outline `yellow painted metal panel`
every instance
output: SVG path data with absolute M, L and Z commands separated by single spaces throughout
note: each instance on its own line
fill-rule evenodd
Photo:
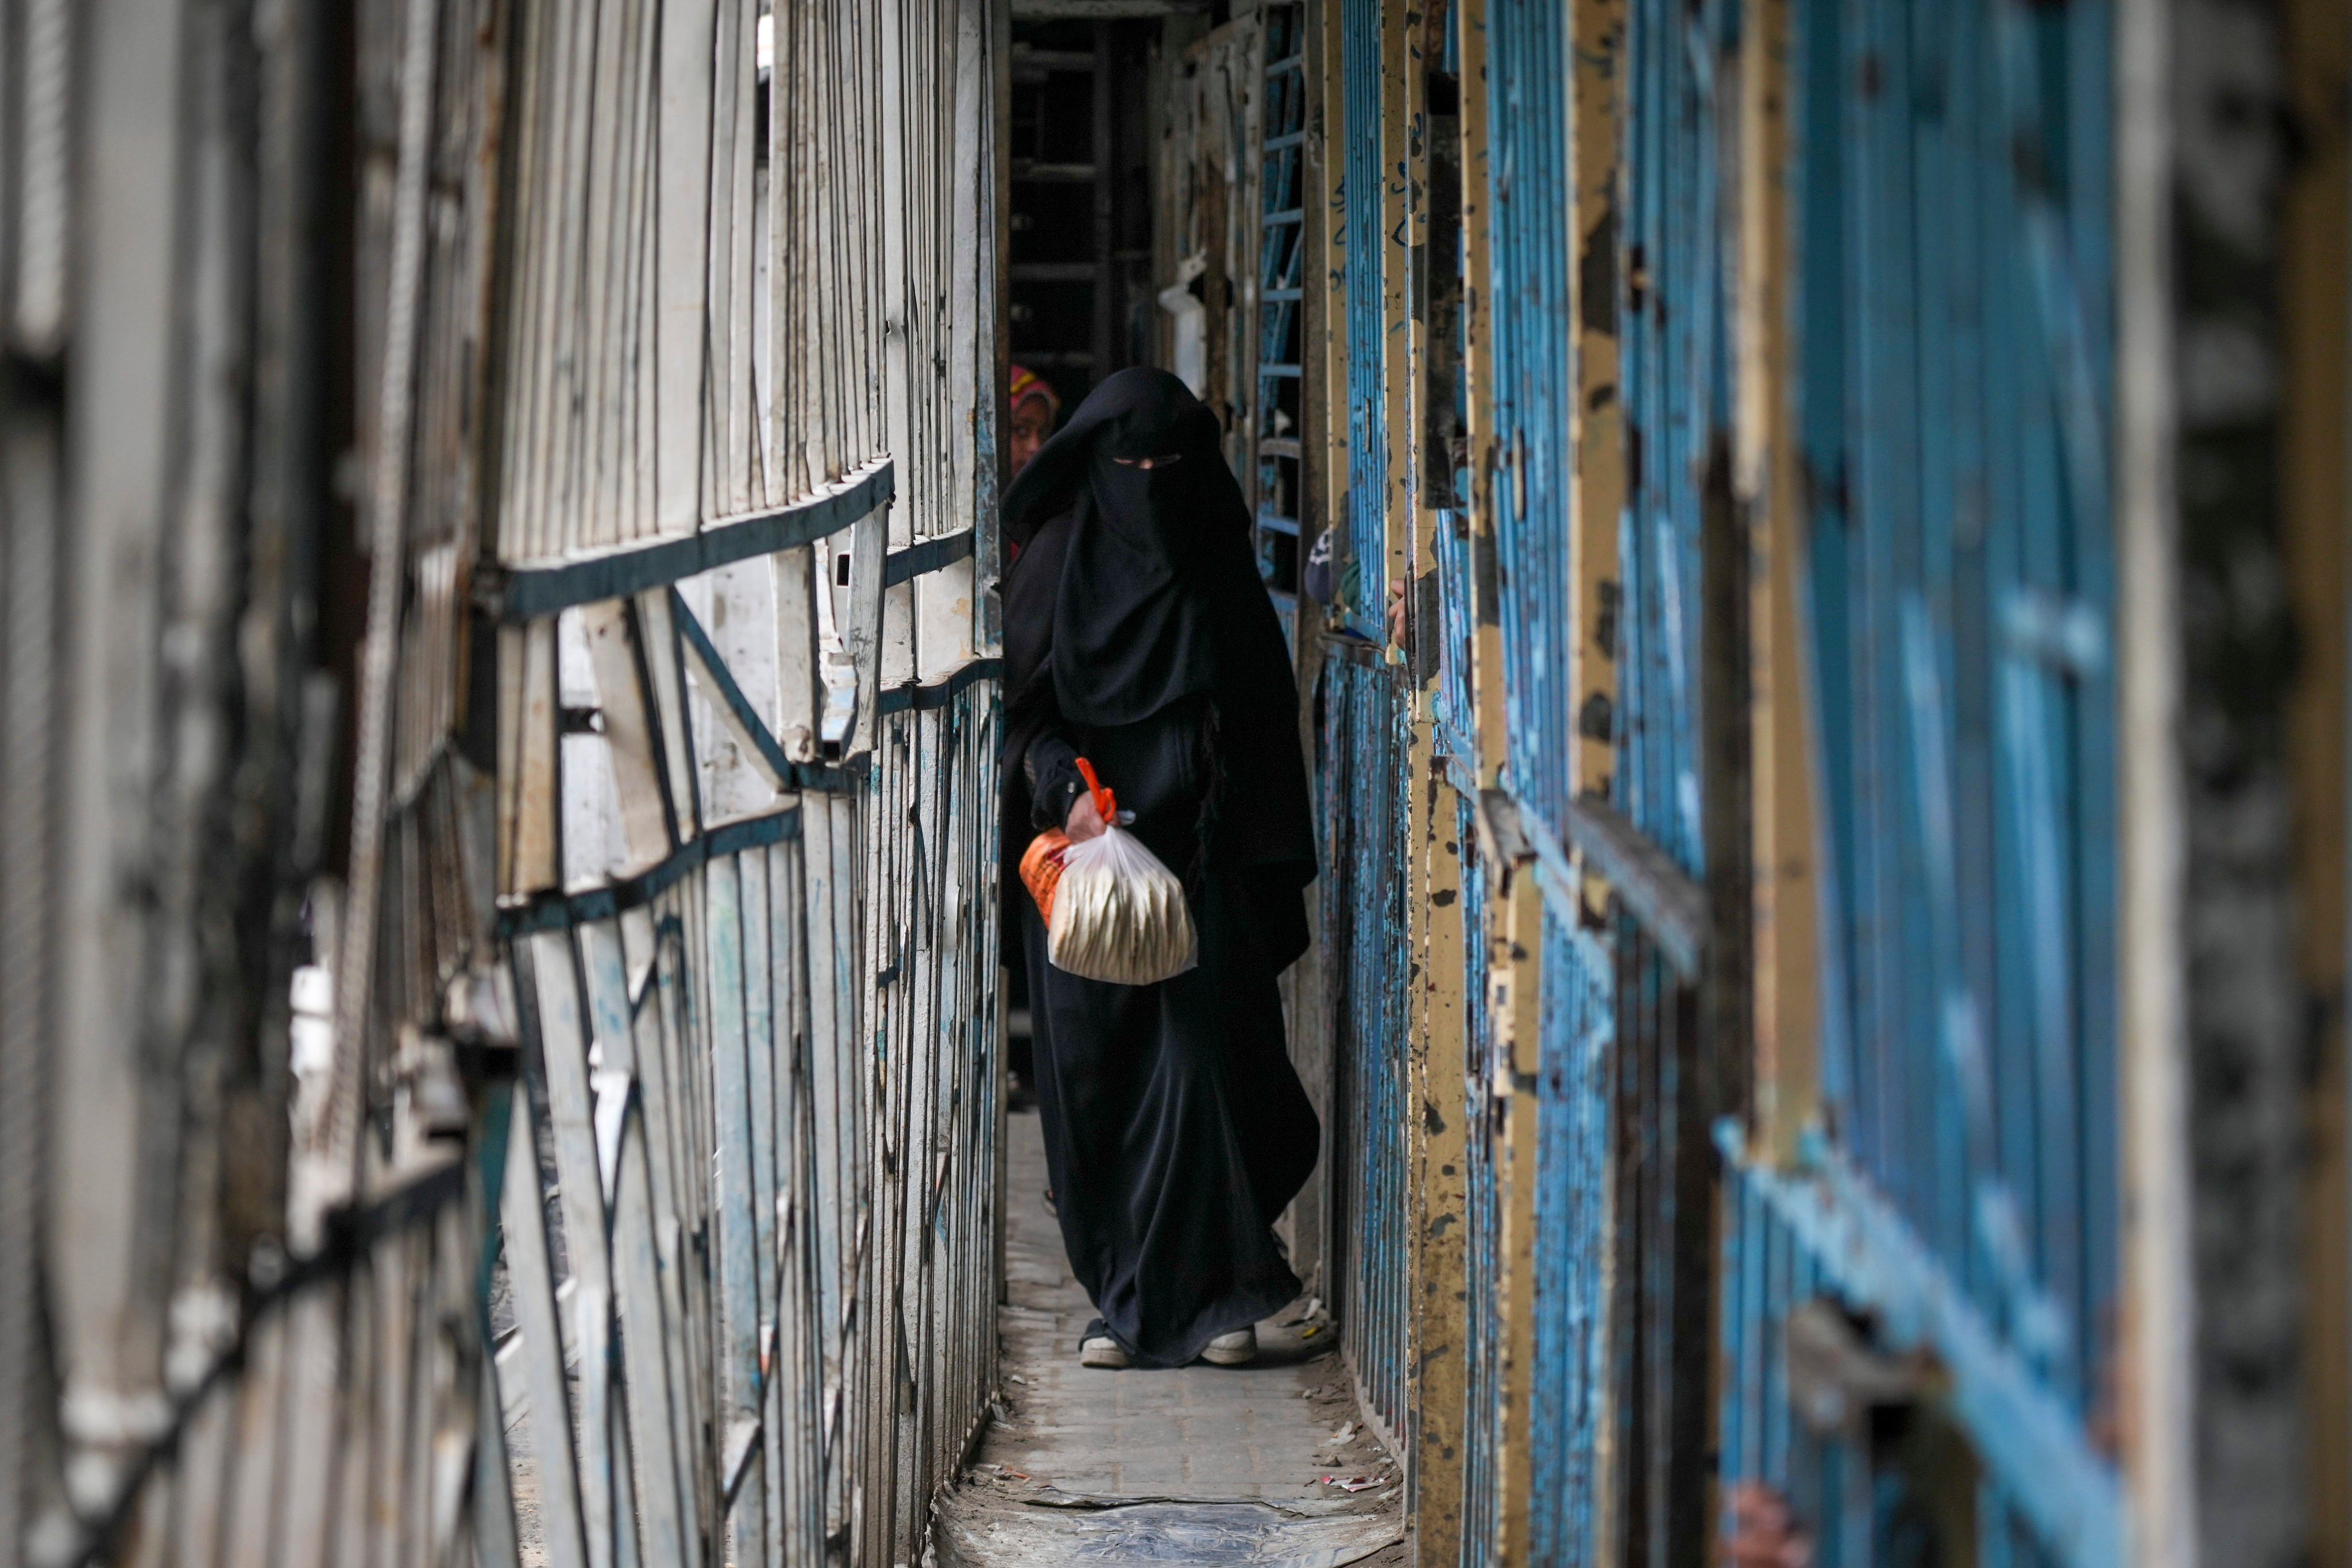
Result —
M 1415 847 L 1414 949 L 1419 960 L 1412 1046 L 1413 1226 L 1411 1252 L 1412 1365 L 1417 1373 L 1411 1426 L 1414 1478 L 1412 1532 L 1419 1561 L 1452 1564 L 1462 1556 L 1469 1323 L 1465 1271 L 1469 1196 L 1462 1064 L 1466 1024 L 1459 801 L 1436 740 L 1441 661 L 1430 654 L 1443 635 L 1439 625 L 1425 623 L 1438 595 L 1409 591 L 1414 668 L 1409 760 L 1412 842 Z M 1412 278 L 1419 279 L 1406 334 L 1412 363 L 1412 407 L 1391 424 L 1413 453 L 1399 478 L 1412 517 L 1409 571 L 1399 581 L 1433 584 L 1439 566 L 1435 529 L 1452 526 L 1451 515 L 1430 507 L 1424 464 L 1444 474 L 1453 464 L 1449 451 L 1425 449 L 1434 425 L 1428 414 L 1453 395 L 1437 374 L 1445 348 L 1432 342 L 1432 268 L 1456 266 L 1454 256 L 1431 254 L 1432 195 L 1430 139 L 1440 132 L 1429 111 L 1427 74 L 1444 58 L 1446 9 L 1439 6 L 1424 16 L 1409 49 L 1407 113 L 1415 132 L 1406 167 Z
M 1500 1386 L 1502 1418 L 1496 1466 L 1498 1492 L 1493 1561 L 1506 1563 L 1529 1562 L 1532 1470 L 1531 1417 L 1536 1379 L 1536 1220 L 1540 1142 L 1539 1103 L 1535 1089 L 1539 1044 L 1543 902 L 1532 857 L 1516 840 L 1516 827 L 1503 834 L 1482 810 L 1482 848 L 1491 870 L 1490 893 L 1497 916 L 1490 983 L 1489 1016 L 1496 1029 L 1499 1081 L 1486 1087 L 1503 1104 L 1494 1156 L 1497 1175 L 1500 1223 L 1497 1314 L 1502 1326 Z
M 1577 0 L 1574 10 L 1574 66 L 1571 80 L 1571 224 L 1579 244 L 1578 264 L 1570 272 L 1571 316 L 1576 322 L 1575 360 L 1578 386 L 1573 426 L 1576 456 L 1572 506 L 1574 600 L 1570 653 L 1580 723 L 1571 776 L 1577 793 L 1609 796 L 1616 761 L 1608 716 L 1618 700 L 1614 638 L 1619 589 L 1618 530 L 1628 486 L 1616 314 L 1618 231 L 1625 175 L 1620 148 L 1626 21 L 1625 0 Z M 1611 291 L 1607 300 L 1587 298 L 1595 288 Z
M 1794 1158 L 1797 1137 L 1814 1114 L 1818 1099 L 1819 943 L 1814 858 L 1816 801 L 1798 608 L 1806 522 L 1795 407 L 1794 250 L 1790 195 L 1790 58 L 1791 11 L 1789 0 L 1760 0 L 1742 50 L 1738 342 L 1735 481 L 1749 550 L 1748 680 L 1752 754 L 1752 924 L 1755 1128 L 1759 1146 L 1780 1160 Z
M 1492 563 L 1495 535 L 1493 500 L 1496 451 L 1494 401 L 1494 350 L 1490 298 L 1492 169 L 1490 160 L 1486 0 L 1459 0 L 1458 18 L 1465 288 L 1462 308 L 1472 561 Z M 1505 682 L 1500 638 L 1500 611 L 1493 570 L 1474 570 L 1471 597 L 1473 613 L 1472 678 L 1478 747 L 1477 780 L 1482 789 L 1496 784 L 1506 753 Z

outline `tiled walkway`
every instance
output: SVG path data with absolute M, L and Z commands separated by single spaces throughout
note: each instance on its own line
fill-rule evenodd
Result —
M 1157 1564 L 1238 1563 L 1298 1568 L 1403 1563 L 1396 1468 L 1376 1439 L 1363 1430 L 1345 1372 L 1330 1347 L 1330 1328 L 1293 1309 L 1260 1325 L 1261 1360 L 1247 1368 L 1109 1372 L 1078 1365 L 1078 1339 L 1093 1310 L 1067 1269 L 1055 1221 L 1045 1206 L 1044 1155 L 1034 1112 L 1010 1117 L 1007 1266 L 1009 1301 L 1001 1313 L 1004 1397 L 974 1467 L 940 1509 L 934 1536 L 941 1568 L 1150 1561 Z

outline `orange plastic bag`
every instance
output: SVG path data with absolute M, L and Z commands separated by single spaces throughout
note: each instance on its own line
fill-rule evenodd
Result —
M 1052 921 L 1055 889 L 1062 875 L 1065 855 L 1073 842 L 1057 827 L 1041 832 L 1024 851 L 1018 870 L 1050 931 Z M 1082 756 L 1076 761 L 1106 825 L 1116 822 L 1116 794 L 1101 785 L 1089 762 Z
M 1055 893 L 1062 873 L 1064 854 L 1071 842 L 1060 829 L 1049 829 L 1037 835 L 1022 857 L 1018 872 L 1050 929 Z
M 1181 880 L 1122 826 L 1114 794 L 1099 783 L 1089 762 L 1081 757 L 1076 763 L 1092 792 L 1106 831 L 1095 838 L 1074 843 L 1057 829 L 1041 833 L 1024 854 L 1019 871 L 1047 923 L 1050 963 L 1088 979 L 1128 984 L 1150 984 L 1192 969 L 1197 963 L 1196 935 Z

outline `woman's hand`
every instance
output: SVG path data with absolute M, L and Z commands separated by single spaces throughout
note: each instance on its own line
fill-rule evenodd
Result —
M 1105 831 L 1106 826 L 1091 792 L 1082 790 L 1073 803 L 1066 817 L 1064 830 L 1066 837 L 1073 842 L 1083 842 L 1098 837 Z

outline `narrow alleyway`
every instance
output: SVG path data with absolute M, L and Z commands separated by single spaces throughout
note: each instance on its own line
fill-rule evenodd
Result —
M 936 1514 L 934 1538 L 940 1568 L 1122 1563 L 1253 1564 L 1269 1568 L 1331 1568 L 1404 1563 L 1398 1466 L 1363 1423 L 1329 1329 L 1296 1307 L 1259 1325 L 1261 1360 L 1246 1369 L 1222 1369 L 1201 1363 L 1173 1373 L 1082 1369 L 1077 1344 L 1092 1309 L 1066 1267 L 1055 1220 L 1045 1203 L 1045 1157 L 1034 1111 L 1009 1117 L 1007 1300 L 1001 1321 L 1003 1395 L 975 1462 Z
M 1237 1563 L 1266 1568 L 2352 1568 L 2352 0 L 0 0 L 0 1568 L 970 1568 Z M 1205 992 L 1229 1069 L 1280 1019 L 1320 1141 L 1280 1235 L 1308 1295 L 1264 1321 L 1253 1365 L 1088 1371 L 1034 1112 L 1013 1111 L 1032 923 L 1020 867 L 1063 786 L 1082 742 L 1185 885 L 1198 973 L 1167 987 L 1151 1113 L 1181 1178 L 1112 1181 L 1199 1220 L 1138 1238 L 1136 1277 L 1265 1278 L 1246 1205 L 1213 1206 Z M 1294 1111 L 1229 1070 L 1218 1094 L 1243 1154 L 1302 1150 Z

